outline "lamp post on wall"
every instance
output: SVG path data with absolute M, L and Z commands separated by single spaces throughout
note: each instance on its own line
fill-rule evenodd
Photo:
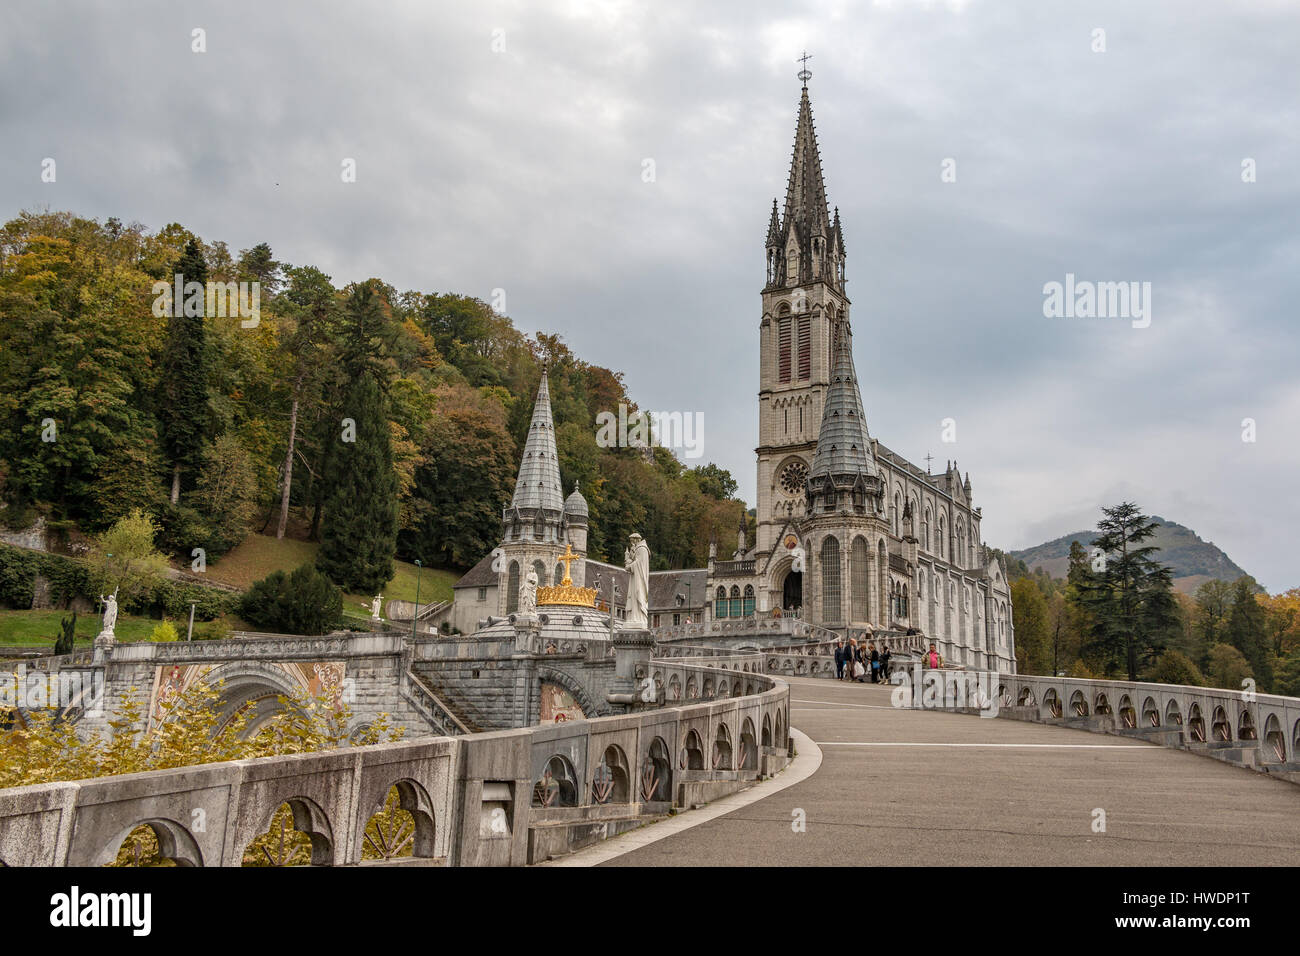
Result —
M 415 640 L 417 636 L 417 631 L 419 611 L 419 597 L 420 579 L 422 568 L 422 563 L 418 558 L 413 562 L 417 568 L 417 585 L 415 601 L 415 608 L 413 616 L 412 633 L 412 639 Z

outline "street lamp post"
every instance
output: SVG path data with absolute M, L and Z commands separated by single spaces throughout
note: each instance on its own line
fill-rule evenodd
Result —
M 417 558 L 414 562 L 417 568 L 417 584 L 415 604 L 415 610 L 413 616 L 412 635 L 412 639 L 415 640 L 417 635 L 417 631 L 419 611 L 419 599 L 420 577 L 422 569 L 422 562 Z

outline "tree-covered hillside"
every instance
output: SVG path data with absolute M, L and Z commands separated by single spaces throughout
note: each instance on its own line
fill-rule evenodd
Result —
M 651 544 L 656 568 L 704 564 L 711 532 L 730 542 L 743 508 L 730 475 L 712 465 L 690 470 L 668 452 L 598 447 L 595 415 L 632 403 L 619 372 L 585 363 L 556 335 L 527 336 L 481 300 L 459 294 L 396 289 L 377 277 L 340 288 L 312 265 L 277 263 L 267 243 L 236 253 L 175 223 L 153 232 L 138 224 L 83 219 L 67 212 L 23 213 L 0 232 L 0 524 L 23 528 L 41 514 L 54 532 L 72 537 L 99 531 L 138 508 L 158 520 L 160 546 L 187 563 L 197 548 L 214 561 L 251 533 L 303 535 L 322 542 L 320 564 L 337 582 L 361 588 L 383 579 L 392 557 L 466 569 L 496 545 L 543 364 L 547 365 L 565 493 L 578 481 L 591 509 L 590 553 L 620 562 L 628 533 L 639 530 Z M 172 284 L 179 272 L 186 282 L 259 282 L 259 321 L 160 307 L 157 283 Z M 357 535 L 375 539 L 376 547 L 353 547 Z

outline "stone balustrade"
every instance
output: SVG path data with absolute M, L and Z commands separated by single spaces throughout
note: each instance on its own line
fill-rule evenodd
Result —
M 914 694 L 913 706 L 985 712 L 1001 717 L 1056 724 L 1103 733 L 1136 738 L 1213 757 L 1300 783 L 1300 699 L 1233 690 L 1154 683 L 1010 674 L 987 671 L 938 670 L 944 683 L 937 705 Z M 972 700 L 972 686 L 989 701 Z
M 114 860 L 124 840 L 138 825 L 148 825 L 157 836 L 162 855 L 182 865 L 238 866 L 251 839 L 267 830 L 278 806 L 289 804 L 296 829 L 310 836 L 312 865 L 361 865 L 366 827 L 393 787 L 415 823 L 411 857 L 381 861 L 405 865 L 518 865 L 562 854 L 656 818 L 674 806 L 688 807 L 717 798 L 783 768 L 788 761 L 789 686 L 762 674 L 762 657 L 752 654 L 706 659 L 648 660 L 643 666 L 663 689 L 664 706 L 649 706 L 624 715 L 453 737 L 431 737 L 313 754 L 264 758 L 0 790 L 0 864 L 39 866 L 100 866 Z M 674 706 L 673 687 L 682 688 L 682 703 Z M 693 699 L 687 690 L 693 680 L 700 695 Z

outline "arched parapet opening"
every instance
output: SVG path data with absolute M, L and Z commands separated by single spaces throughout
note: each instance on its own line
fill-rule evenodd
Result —
M 93 865 L 113 867 L 199 867 L 204 865 L 202 853 L 197 842 L 186 826 L 173 819 L 157 817 L 135 822 L 118 831 L 110 842 L 99 852 Z
M 1230 742 L 1233 738 L 1232 727 L 1225 709 L 1221 706 L 1216 706 L 1212 714 L 1211 735 L 1213 740 L 1219 742 Z
M 1043 702 L 1045 711 L 1050 718 L 1059 719 L 1063 716 L 1063 709 L 1062 702 L 1056 688 L 1049 688 L 1044 694 Z
M 770 713 L 763 715 L 761 735 L 761 745 L 765 748 L 771 748 L 773 739 L 772 734 L 772 718 Z
M 780 749 L 784 749 L 788 746 L 785 727 L 784 715 L 782 709 L 777 709 L 774 720 L 773 739 L 774 746 Z
M 758 743 L 756 739 L 753 720 L 747 717 L 743 720 L 739 744 L 739 750 L 737 758 L 737 770 L 752 771 L 758 769 Z
M 1165 709 L 1165 723 L 1170 726 L 1182 726 L 1183 722 L 1183 715 L 1177 698 L 1170 697 Z
M 1128 729 L 1135 729 L 1137 726 L 1137 714 L 1130 695 L 1125 694 L 1120 697 L 1118 714 L 1121 726 Z
M 1097 693 L 1094 699 L 1093 711 L 1097 715 L 1112 715 L 1113 711 L 1107 696 L 1105 693 Z
M 1020 706 L 1034 706 L 1036 702 L 1031 686 L 1025 685 L 1021 689 L 1017 698 L 1017 704 Z
M 303 796 L 293 796 L 276 805 L 266 816 L 264 827 L 244 848 L 242 860 L 244 866 L 329 866 L 335 863 L 333 829 L 326 813 L 314 800 Z
M 1253 717 L 1248 708 L 1243 707 L 1238 716 L 1237 739 L 1243 741 L 1252 741 L 1258 739 L 1256 728 Z
M 1187 724 L 1189 739 L 1195 742 L 1206 742 L 1206 731 L 1205 720 L 1199 703 L 1193 702 L 1188 709 Z
M 645 753 L 639 779 L 639 792 L 642 802 L 665 802 L 671 800 L 672 788 L 672 765 L 667 744 L 662 737 L 656 736 L 652 740 Z
M 620 746 L 612 744 L 605 748 L 601 761 L 594 771 L 592 783 L 592 794 L 595 802 L 601 804 L 630 802 L 631 796 L 627 758 Z
M 698 730 L 694 728 L 690 728 L 685 735 L 679 755 L 678 764 L 681 770 L 705 770 L 705 764 L 703 744 L 701 736 Z
M 573 807 L 578 805 L 580 787 L 577 775 L 572 764 L 566 756 L 554 753 L 547 761 L 540 775 L 534 783 L 532 802 L 533 808 L 546 808 Z
M 432 801 L 424 787 L 415 780 L 404 778 L 395 782 L 385 790 L 383 800 L 373 805 L 373 811 L 361 831 L 361 847 L 362 859 L 376 861 L 409 858 L 430 858 L 436 855 L 436 823 Z
M 1072 694 L 1070 700 L 1070 710 L 1074 717 L 1085 717 L 1089 716 L 1089 706 L 1087 700 L 1081 690 L 1075 690 Z
M 1147 727 L 1158 728 L 1161 726 L 1161 716 L 1159 706 L 1153 697 L 1148 696 L 1144 699 L 1142 707 L 1142 724 Z
M 1281 722 L 1276 714 L 1269 714 L 1264 723 L 1263 751 L 1265 761 L 1269 763 L 1286 763 L 1288 757 L 1286 740 L 1282 728 Z
M 711 765 L 714 770 L 729 770 L 734 769 L 733 760 L 733 753 L 732 736 L 729 728 L 725 721 L 719 721 L 716 729 L 711 757 Z

